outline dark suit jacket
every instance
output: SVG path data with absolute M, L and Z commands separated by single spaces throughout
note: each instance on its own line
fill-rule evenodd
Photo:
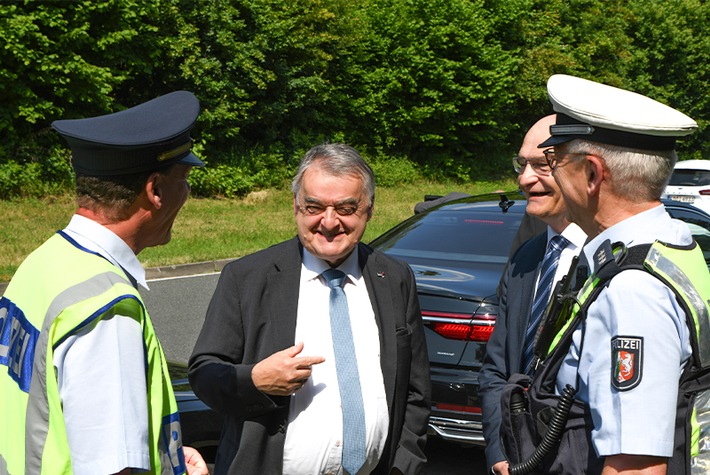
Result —
M 547 231 L 548 226 L 543 221 L 536 217 L 532 216 L 525 212 L 521 221 L 520 225 L 512 243 L 509 253 L 508 258 L 509 259 L 503 272 L 498 286 L 496 292 L 496 294 L 500 300 L 502 291 L 503 281 L 507 273 L 508 268 L 511 264 L 510 260 L 521 245 L 533 237 L 539 234 Z
M 486 457 L 489 466 L 501 460 L 505 460 L 499 441 L 500 417 L 500 400 L 502 389 L 511 374 L 522 372 L 521 363 L 525 335 L 530 316 L 536 280 L 541 262 L 544 256 L 547 244 L 547 233 L 546 231 L 524 242 L 513 255 L 509 262 L 501 282 L 499 310 L 493 333 L 487 344 L 482 370 L 479 374 L 480 391 L 482 399 L 483 430 L 486 441 Z
M 258 361 L 295 344 L 296 317 L 303 248 L 295 238 L 228 264 L 223 270 L 189 364 L 189 378 L 196 395 L 225 418 L 215 469 L 215 474 L 282 474 L 283 454 L 290 398 L 266 395 L 255 388 L 250 371 Z M 393 466 L 406 474 L 419 474 L 426 460 L 424 450 L 430 406 L 429 363 L 414 277 L 408 266 L 360 244 L 360 263 L 379 329 L 381 361 L 390 419 L 389 433 L 384 452 L 375 473 L 387 474 Z

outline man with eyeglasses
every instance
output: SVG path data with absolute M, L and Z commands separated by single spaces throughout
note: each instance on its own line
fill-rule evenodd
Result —
M 708 473 L 708 467 L 707 436 L 707 392 L 710 355 L 707 345 L 710 329 L 710 277 L 705 261 L 686 224 L 670 217 L 659 200 L 676 160 L 675 139 L 692 133 L 698 125 L 691 119 L 678 111 L 642 95 L 576 77 L 556 74 L 548 80 L 548 95 L 557 114 L 556 123 L 550 127 L 551 137 L 539 144 L 563 196 L 570 217 L 589 237 L 581 258 L 590 275 L 576 293 L 561 297 L 567 304 L 557 320 L 566 326 L 553 326 L 552 338 L 542 350 L 543 358 L 532 381 L 510 381 L 502 408 L 507 425 L 504 440 L 539 445 L 554 410 L 561 417 L 547 428 L 554 443 L 539 457 L 532 456 L 532 447 L 517 454 L 515 469 L 523 467 L 546 473 L 596 473 L 673 474 Z M 526 413 L 517 402 L 521 395 L 528 404 L 527 422 L 517 416 Z M 537 437 L 520 436 L 528 430 Z M 515 453 L 512 442 L 505 447 Z M 515 420 L 522 429 L 513 430 Z
M 299 236 L 229 264 L 224 268 L 190 361 L 189 378 L 197 395 L 226 418 L 215 468 L 215 474 L 418 474 L 426 461 L 424 450 L 430 406 L 429 362 L 414 277 L 410 267 L 360 243 L 373 212 L 375 184 L 372 170 L 354 149 L 341 143 L 315 146 L 303 158 L 292 184 L 294 212 Z
M 549 289 L 540 288 L 540 284 L 552 286 L 566 273 L 574 256 L 578 255 L 586 238 L 582 230 L 568 220 L 562 196 L 548 165 L 544 155 L 537 145 L 549 136 L 549 127 L 555 123 L 555 115 L 549 115 L 537 121 L 527 133 L 517 156 L 513 158 L 513 168 L 518 174 L 518 184 L 527 201 L 526 213 L 548 225 L 545 231 L 525 241 L 513 254 L 501 280 L 498 315 L 493 333 L 486 347 L 486 353 L 479 379 L 482 402 L 483 431 L 486 442 L 486 460 L 493 473 L 508 474 L 508 466 L 499 438 L 501 421 L 500 405 L 502 389 L 511 375 L 517 373 L 532 372 L 532 344 L 540 322 L 541 312 L 532 313 L 536 297 L 543 300 L 539 305 L 546 306 Z M 546 279 L 541 274 L 543 259 L 553 239 L 565 241 L 556 268 L 548 268 L 551 277 Z

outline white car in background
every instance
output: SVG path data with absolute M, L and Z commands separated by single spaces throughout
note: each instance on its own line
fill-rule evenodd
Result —
M 710 160 L 688 160 L 677 162 L 675 166 L 668 185 L 661 197 L 690 204 L 710 213 Z

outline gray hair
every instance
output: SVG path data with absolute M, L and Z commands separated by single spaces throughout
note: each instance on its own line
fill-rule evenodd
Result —
M 571 153 L 585 152 L 603 158 L 612 176 L 611 186 L 615 193 L 634 202 L 645 201 L 654 201 L 659 199 L 669 181 L 673 168 L 677 160 L 677 153 L 673 150 L 656 151 L 638 149 L 618 146 L 582 140 L 573 140 L 565 150 Z
M 362 179 L 364 191 L 369 200 L 368 207 L 373 206 L 375 195 L 375 178 L 372 170 L 362 157 L 353 147 L 339 143 L 323 144 L 315 146 L 308 151 L 301 161 L 291 186 L 294 196 L 299 200 L 303 176 L 310 167 L 316 164 L 325 172 L 332 176 L 344 176 L 355 175 Z

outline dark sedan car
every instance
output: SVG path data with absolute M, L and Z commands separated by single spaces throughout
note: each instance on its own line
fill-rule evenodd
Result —
M 526 202 L 517 192 L 461 198 L 445 203 L 413 216 L 376 239 L 370 244 L 375 248 L 408 263 L 415 274 L 425 328 L 431 367 L 432 399 L 432 413 L 429 425 L 430 435 L 466 444 L 483 445 L 478 377 L 486 346 L 496 320 L 498 303 L 496 290 L 509 255 L 513 241 L 524 215 Z M 707 262 L 710 258 L 710 215 L 682 203 L 667 201 L 665 205 L 672 216 L 687 222 L 704 252 Z
M 429 425 L 431 434 L 448 440 L 483 445 L 478 375 L 487 342 L 492 332 L 497 313 L 496 289 L 507 260 L 509 251 L 525 212 L 525 200 L 501 200 L 499 195 L 485 195 L 454 200 L 416 215 L 375 239 L 371 244 L 375 248 L 408 263 L 415 274 L 427 341 L 431 368 L 432 398 L 432 412 Z

